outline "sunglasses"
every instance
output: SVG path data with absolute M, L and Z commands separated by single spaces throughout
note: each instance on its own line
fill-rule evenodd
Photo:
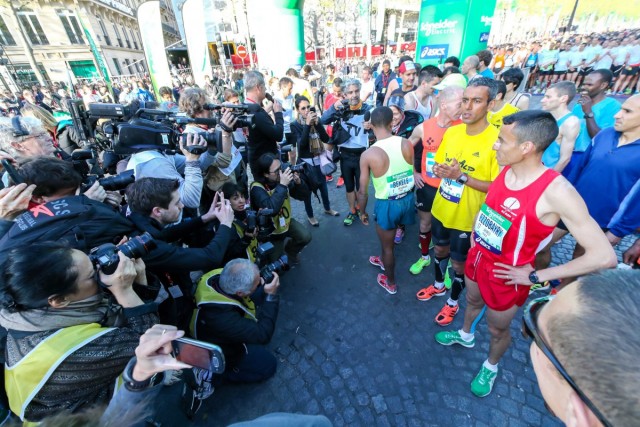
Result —
M 605 427 L 612 427 L 612 425 L 596 407 L 593 403 L 581 390 L 565 370 L 552 351 L 543 340 L 539 332 L 537 321 L 540 310 L 544 305 L 553 299 L 553 295 L 532 300 L 524 311 L 522 327 L 522 333 L 525 338 L 529 338 L 533 340 L 543 353 L 551 362 L 565 380 L 578 395 L 586 405 Z

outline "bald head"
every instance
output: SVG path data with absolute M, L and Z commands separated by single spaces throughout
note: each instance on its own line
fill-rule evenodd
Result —
M 634 95 L 627 99 L 623 104 L 620 111 L 614 116 L 615 120 L 614 127 L 616 131 L 627 133 L 635 133 L 640 132 L 640 95 Z

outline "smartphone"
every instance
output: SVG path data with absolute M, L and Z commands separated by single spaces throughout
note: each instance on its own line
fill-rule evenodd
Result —
M 17 173 L 17 171 L 11 162 L 3 158 L 0 162 L 2 165 L 5 171 L 6 171 L 13 182 L 13 185 L 24 183 L 24 181 L 21 176 Z
M 316 111 L 316 110 L 315 106 L 311 106 L 309 109 L 309 111 L 315 113 Z
M 225 361 L 223 353 L 220 347 L 214 344 L 187 338 L 180 338 L 172 342 L 174 356 L 177 360 L 195 367 L 211 371 L 213 373 L 220 374 L 224 372 L 225 366 Z

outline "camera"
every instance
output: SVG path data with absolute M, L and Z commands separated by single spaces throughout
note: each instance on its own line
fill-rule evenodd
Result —
M 291 165 L 291 164 L 287 162 L 283 162 L 282 164 L 281 162 L 281 171 L 283 172 L 288 168 L 290 168 L 292 173 L 296 172 L 300 173 L 304 171 L 304 163 L 302 163 L 295 165 Z
M 223 115 L 222 108 L 230 110 L 237 120 L 233 127 L 233 130 L 246 127 L 251 127 L 253 122 L 253 112 L 258 110 L 250 104 L 230 104 L 232 103 L 214 104 L 208 103 L 203 105 L 203 109 L 215 112 L 214 118 L 219 124 Z
M 184 149 L 193 154 L 200 155 L 204 153 L 211 147 L 216 147 L 217 152 L 219 147 L 221 151 L 219 133 L 215 132 L 214 133 L 208 132 L 201 132 L 199 133 L 194 133 L 194 139 L 197 139 L 200 135 L 204 138 L 207 143 L 207 146 L 194 145 L 188 146 L 186 145 L 187 141 L 187 137 L 188 133 L 183 133 L 179 135 L 180 142 L 181 142 Z
M 342 99 L 341 102 L 341 108 L 339 109 L 344 109 L 349 108 L 350 104 L 350 101 L 347 99 Z
M 136 259 L 148 254 L 149 252 L 157 247 L 156 243 L 152 236 L 147 231 L 143 234 L 132 238 L 126 242 L 120 245 L 116 245 L 109 243 L 104 244 L 92 249 L 89 254 L 89 257 L 94 266 L 107 275 L 113 274 L 116 270 L 119 264 L 119 257 L 117 251 L 121 252 L 130 259 Z
M 131 184 L 135 181 L 134 170 L 128 170 L 118 175 L 107 177 L 96 175 L 87 175 L 82 183 L 81 188 L 82 193 L 86 192 L 97 180 L 105 191 L 118 191 L 126 189 Z
M 316 111 L 316 110 L 315 106 L 311 106 L 309 109 L 310 112 L 315 113 Z
M 253 233 L 258 228 L 258 234 L 257 238 L 260 242 L 266 240 L 273 230 L 273 225 L 270 218 L 274 213 L 272 209 L 263 209 L 257 212 L 252 210 L 246 210 L 246 229 L 249 233 Z
M 273 272 L 280 274 L 285 271 L 288 271 L 290 267 L 288 263 L 288 259 L 287 255 L 283 255 L 275 261 L 266 265 L 260 269 L 260 278 L 264 279 L 265 283 L 270 283 L 274 278 Z

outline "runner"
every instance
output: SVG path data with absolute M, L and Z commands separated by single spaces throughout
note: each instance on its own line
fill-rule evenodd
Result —
M 491 337 L 489 356 L 471 384 L 471 392 L 479 397 L 487 396 L 491 391 L 498 372 L 498 362 L 511 343 L 510 326 L 512 320 L 529 295 L 530 286 L 541 281 L 587 274 L 600 269 L 614 267 L 617 263 L 615 254 L 597 223 L 590 217 L 584 202 L 574 188 L 558 173 L 542 165 L 541 155 L 558 135 L 558 127 L 552 115 L 546 112 L 525 111 L 506 117 L 495 147 L 499 164 L 505 167 L 489 189 L 486 200 L 476 218 L 473 233 L 474 246 L 469 252 L 465 270 L 467 289 L 467 303 L 463 329 L 440 332 L 435 335 L 436 341 L 443 345 L 459 344 L 468 348 L 475 346 L 475 339 L 470 327 L 485 305 L 487 309 L 486 316 Z M 537 271 L 532 267 L 537 251 L 551 236 L 560 219 L 565 222 L 578 242 L 586 248 L 585 254 L 563 265 Z
M 367 192 L 371 175 L 375 191 L 376 201 L 374 211 L 376 223 L 376 230 L 382 246 L 382 255 L 369 257 L 370 263 L 381 268 L 386 274 L 378 274 L 377 283 L 392 295 L 398 291 L 395 279 L 394 237 L 397 226 L 401 224 L 414 224 L 414 204 L 413 149 L 409 140 L 396 136 L 392 136 L 391 130 L 393 114 L 389 107 L 377 107 L 371 114 L 371 125 L 377 139 L 376 143 L 362 154 L 360 161 L 360 184 L 358 192 L 358 201 L 361 208 L 360 220 L 365 225 L 370 224 L 366 210 L 368 198 Z
M 487 122 L 487 113 L 493 105 L 497 90 L 492 80 L 484 77 L 479 77 L 472 80 L 464 91 L 462 101 L 462 120 L 463 124 L 449 128 L 445 133 L 434 160 L 433 173 L 442 180 L 432 206 L 432 236 L 435 247 L 435 283 L 419 291 L 416 298 L 425 302 L 435 296 L 444 296 L 446 292 L 444 281 L 444 274 L 450 257 L 455 274 L 452 287 L 451 296 L 434 320 L 441 326 L 449 325 L 458 311 L 458 298 L 464 287 L 464 266 L 470 246 L 470 235 L 473 225 L 473 219 L 484 201 L 489 184 L 498 176 L 499 171 L 493 146 L 497 139 L 499 131 Z
M 542 109 L 552 114 L 559 127 L 559 133 L 557 138 L 547 148 L 544 152 L 542 158 L 544 165 L 562 173 L 571 160 L 575 145 L 576 139 L 580 132 L 580 119 L 568 109 L 568 104 L 575 98 L 576 92 L 576 88 L 574 83 L 569 81 L 562 81 L 555 84 L 548 89 L 541 102 Z
M 421 252 L 421 256 L 410 268 L 410 272 L 415 275 L 419 274 L 431 261 L 429 254 L 431 239 L 431 211 L 434 199 L 441 180 L 434 175 L 433 168 L 436 153 L 442 141 L 444 133 L 449 127 L 461 124 L 460 117 L 462 110 L 462 95 L 465 88 L 455 85 L 447 86 L 447 79 L 435 87 L 439 92 L 436 99 L 439 110 L 439 115 L 424 122 L 413 131 L 410 140 L 414 148 L 414 178 L 416 189 L 416 206 L 420 223 L 419 228 L 419 237 Z

